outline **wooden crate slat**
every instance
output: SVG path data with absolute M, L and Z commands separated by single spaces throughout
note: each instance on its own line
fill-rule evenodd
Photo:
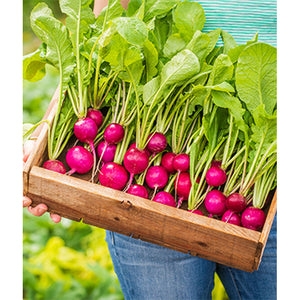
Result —
M 164 246 L 183 252 L 187 252 L 234 267 L 242 268 L 247 271 L 252 271 L 258 242 L 261 234 L 257 232 L 206 217 L 201 217 L 182 210 L 166 206 L 104 187 L 76 178 L 60 174 L 37 167 L 32 167 L 29 178 L 29 197 L 36 199 L 35 204 L 41 201 L 47 204 L 50 212 L 58 213 L 70 219 L 81 220 L 85 223 L 129 235 Z

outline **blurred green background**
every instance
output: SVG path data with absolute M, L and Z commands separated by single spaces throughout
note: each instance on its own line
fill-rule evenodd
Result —
M 113 267 L 105 241 L 105 233 L 103 229 L 64 219 L 58 224 L 53 223 L 48 214 L 41 217 L 34 217 L 24 208 L 23 217 L 23 298 L 27 300 L 35 299 L 52 300 L 113 300 L 124 299 Z M 23 123 L 36 123 L 42 118 L 58 83 L 58 73 L 53 68 L 48 68 L 46 76 L 41 81 L 33 83 L 23 80 Z M 40 0 L 23 0 L 23 54 L 25 55 L 36 50 L 40 43 L 31 30 L 29 18 L 32 9 Z M 224 300 L 228 298 L 218 277 L 216 276 L 212 300 Z M 58 0 L 46 0 L 47 5 L 52 9 L 55 16 L 63 20 L 64 16 L 59 9 Z

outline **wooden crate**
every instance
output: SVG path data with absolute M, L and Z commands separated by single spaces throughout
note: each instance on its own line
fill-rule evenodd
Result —
M 24 194 L 31 198 L 34 206 L 41 202 L 47 204 L 49 212 L 56 213 L 66 218 L 124 234 L 186 253 L 214 261 L 232 267 L 251 272 L 258 269 L 276 211 L 277 203 L 277 197 L 275 193 L 268 210 L 265 224 L 261 232 L 255 231 L 230 224 L 209 217 L 196 215 L 184 210 L 167 206 L 134 196 L 89 182 L 84 175 L 68 176 L 44 169 L 40 166 L 47 157 L 47 124 L 40 126 L 35 148 L 24 167 L 23 174 L 23 186 Z M 52 121 L 56 110 L 57 96 L 56 92 L 44 117 Z

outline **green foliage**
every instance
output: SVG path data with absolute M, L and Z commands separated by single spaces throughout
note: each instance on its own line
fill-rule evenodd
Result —
M 26 80 L 23 81 L 23 123 L 32 123 L 34 124 L 41 120 L 46 110 L 53 95 L 58 84 L 59 79 L 57 72 L 53 68 L 48 66 L 47 68 L 47 72 L 44 78 L 39 81 L 38 83 L 30 82 Z
M 25 211 L 23 217 L 24 223 L 23 246 L 23 263 L 24 299 L 76 299 L 80 300 L 85 299 L 123 299 L 122 293 L 118 283 L 104 238 L 105 234 L 104 230 L 81 223 L 74 222 L 64 219 L 59 225 L 51 222 L 48 215 L 36 218 Z

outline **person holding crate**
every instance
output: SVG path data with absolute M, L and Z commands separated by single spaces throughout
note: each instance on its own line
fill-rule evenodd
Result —
M 216 271 L 221 280 L 230 299 L 276 299 L 277 257 L 277 221 L 276 216 L 267 242 L 259 269 L 253 273 L 249 273 L 222 265 L 217 263 L 172 250 L 123 235 L 108 231 L 106 233 L 106 239 L 117 276 L 119 280 L 125 299 L 171 299 L 211 299 L 211 295 L 214 285 L 214 275 Z M 238 44 L 243 44 L 259 30 L 259 40 L 276 46 L 276 1 L 261 1 L 257 0 L 245 1 L 215 1 L 205 0 L 200 2 L 206 12 L 206 21 L 203 31 L 209 31 L 220 27 L 232 34 Z M 47 210 L 47 205 L 39 204 L 34 208 L 30 206 L 31 201 L 28 197 L 24 197 L 23 204 L 34 216 L 42 216 Z M 95 0 L 94 7 L 94 12 L 97 17 L 102 9 L 108 4 L 108 0 Z M 26 161 L 32 149 L 33 141 L 28 141 L 24 148 L 24 156 L 22 160 Z M 51 219 L 57 223 L 62 219 L 59 215 L 51 214 Z M 130 0 L 121 0 L 122 7 L 126 8 Z M 221 46 L 223 42 L 219 41 L 217 45 Z

